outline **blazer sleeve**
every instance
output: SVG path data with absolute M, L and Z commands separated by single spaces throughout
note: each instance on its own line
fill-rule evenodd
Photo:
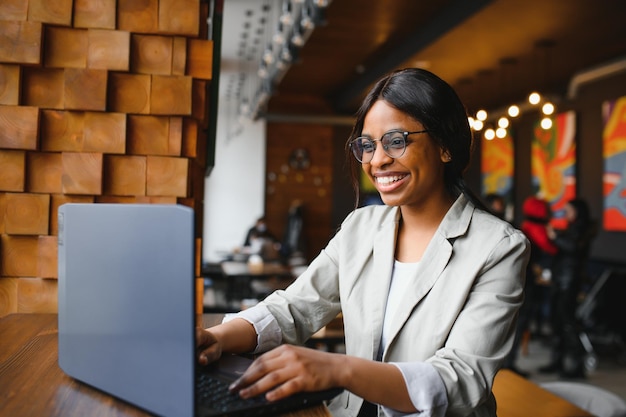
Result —
M 470 409 L 492 398 L 491 389 L 494 377 L 512 346 L 516 328 L 517 313 L 523 301 L 523 293 L 525 273 L 529 255 L 529 243 L 522 233 L 515 230 L 501 238 L 486 257 L 471 286 L 465 302 L 449 332 L 445 345 L 436 351 L 435 355 L 428 360 L 438 371 L 446 387 L 449 402 L 447 411 L 451 415 L 464 415 Z

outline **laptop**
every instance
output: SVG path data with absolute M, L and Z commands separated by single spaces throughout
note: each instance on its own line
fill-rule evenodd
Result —
M 58 211 L 58 316 L 59 366 L 69 376 L 152 413 L 166 417 L 272 415 L 318 404 L 337 395 L 340 389 L 298 394 L 281 401 L 269 403 L 262 396 L 231 406 L 221 405 L 216 408 L 206 405 L 201 398 L 216 396 L 219 389 L 212 387 L 201 395 L 198 387 L 200 376 L 228 384 L 239 376 L 252 360 L 242 356 L 226 355 L 218 362 L 207 367 L 197 366 L 195 340 L 194 213 L 190 208 L 179 205 L 115 204 L 70 204 L 62 205 Z M 225 392 L 223 396 L 231 401 L 241 399 L 235 394 Z

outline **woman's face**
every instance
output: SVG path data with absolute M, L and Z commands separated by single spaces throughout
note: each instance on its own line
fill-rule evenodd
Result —
M 394 159 L 388 156 L 383 150 L 381 143 L 377 141 L 373 159 L 368 163 L 363 163 L 362 167 L 379 192 L 384 203 L 391 206 L 405 206 L 420 205 L 431 197 L 441 196 L 445 195 L 444 174 L 444 164 L 448 159 L 446 154 L 427 133 L 409 134 L 405 152 L 402 156 Z M 367 136 L 374 140 L 379 140 L 385 133 L 395 129 L 410 132 L 424 130 L 422 124 L 404 113 L 396 109 L 383 100 L 378 100 L 364 117 L 362 136 Z

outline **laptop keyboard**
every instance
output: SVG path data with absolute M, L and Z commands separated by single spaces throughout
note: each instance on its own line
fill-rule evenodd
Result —
M 236 393 L 229 392 L 228 383 L 220 379 L 206 373 L 199 373 L 196 387 L 197 391 L 197 400 L 199 405 L 218 411 L 225 413 L 233 411 L 251 408 L 268 403 L 264 396 L 259 396 L 248 399 L 243 399 Z

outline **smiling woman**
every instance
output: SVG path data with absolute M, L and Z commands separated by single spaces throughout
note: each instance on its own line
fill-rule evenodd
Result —
M 463 173 L 469 162 L 472 138 L 463 105 L 450 86 L 432 73 L 415 68 L 390 73 L 373 87 L 357 114 L 355 126 L 348 141 L 354 167 L 363 170 L 386 204 L 355 209 L 343 222 L 339 231 L 311 264 L 286 290 L 274 292 L 261 303 L 212 328 L 198 330 L 199 361 L 203 364 L 216 360 L 223 352 L 265 352 L 230 389 L 247 398 L 262 394 L 271 401 L 299 392 L 341 387 L 346 390 L 328 404 L 333 416 L 364 416 L 418 414 L 432 416 L 457 415 L 496 416 L 496 403 L 491 389 L 494 377 L 512 345 L 516 317 L 523 298 L 523 280 L 529 253 L 528 242 L 522 233 L 482 208 L 463 182 Z M 346 355 L 299 347 L 341 312 L 343 317 Z

